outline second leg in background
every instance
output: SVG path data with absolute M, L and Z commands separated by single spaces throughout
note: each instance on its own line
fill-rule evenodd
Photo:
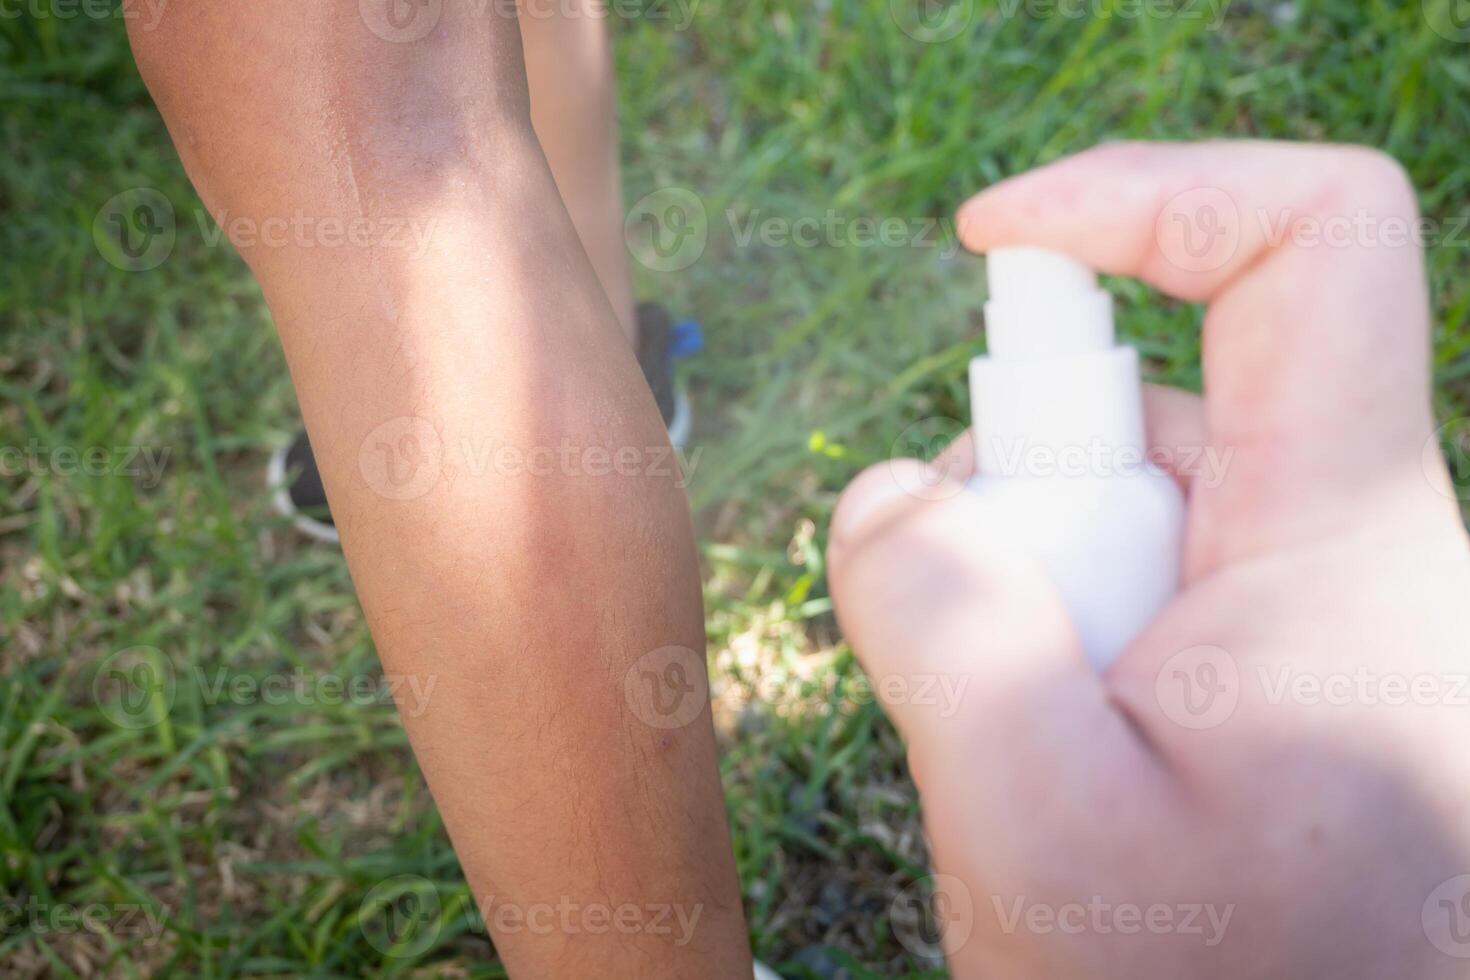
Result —
M 526 4 L 520 20 L 533 127 L 578 235 L 625 334 L 636 347 L 637 320 L 623 231 L 623 211 L 620 178 L 614 62 L 608 31 L 606 6 L 589 0 L 572 0 L 547 7 Z

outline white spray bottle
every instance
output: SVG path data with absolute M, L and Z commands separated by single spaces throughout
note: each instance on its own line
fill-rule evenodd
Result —
M 1130 347 L 1115 345 L 1112 296 L 1098 287 L 1094 272 L 1065 255 L 1037 248 L 1004 248 L 987 253 L 990 298 L 985 308 L 989 354 L 971 361 L 970 382 L 977 475 L 970 488 L 987 499 L 1044 565 L 1066 605 L 1090 663 L 1102 671 L 1152 620 L 1178 588 L 1184 509 L 1182 494 L 1173 479 L 1148 462 L 1137 353 Z

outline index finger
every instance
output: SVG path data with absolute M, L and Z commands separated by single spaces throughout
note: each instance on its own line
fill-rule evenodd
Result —
M 1414 466 L 1431 431 L 1428 308 L 1416 200 L 1401 167 L 1379 152 L 1354 147 L 1221 141 L 1190 144 L 1108 144 L 997 184 L 968 201 L 957 216 L 960 239 L 975 252 L 1010 245 L 1037 245 L 1068 253 L 1107 273 L 1137 277 L 1176 298 L 1209 303 L 1203 335 L 1206 412 L 1211 442 L 1232 448 L 1231 510 L 1280 530 L 1329 514 L 1323 499 L 1381 478 L 1388 460 Z

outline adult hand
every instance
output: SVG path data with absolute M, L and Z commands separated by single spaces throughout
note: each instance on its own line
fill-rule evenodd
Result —
M 932 466 L 905 460 L 873 467 L 847 490 L 833 519 L 829 560 L 838 619 L 907 740 L 947 912 L 946 949 L 955 977 L 1462 977 L 1470 961 L 1470 550 L 1434 433 L 1430 402 L 1428 305 L 1414 194 L 1398 165 L 1375 151 L 1347 147 L 1217 142 L 1188 145 L 1109 144 L 989 188 L 961 208 L 960 237 L 972 251 L 1031 244 L 1065 252 L 1107 273 L 1138 277 L 1177 299 L 1204 302 L 1204 399 L 1164 388 L 1147 392 L 1151 440 L 1167 459 L 1210 459 L 1221 469 L 1178 473 L 1189 494 L 1183 589 L 1105 675 L 1089 669 L 1061 603 L 1040 567 L 974 495 L 962 491 L 973 458 L 962 444 Z M 906 697 L 941 677 L 959 702 Z M 924 500 L 904 490 L 927 480 Z

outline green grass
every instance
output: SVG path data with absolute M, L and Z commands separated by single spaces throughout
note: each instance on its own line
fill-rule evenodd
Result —
M 234 253 L 216 244 L 132 65 L 119 20 L 27 16 L 0 20 L 0 257 L 0 448 L 100 450 L 92 475 L 64 462 L 0 478 L 0 897 L 50 910 L 101 903 L 113 928 L 96 932 L 0 922 L 0 974 L 39 975 L 500 975 L 467 909 L 468 893 L 391 707 L 311 697 L 273 702 L 211 695 L 223 669 L 233 676 L 376 677 L 376 658 L 339 554 L 298 540 L 270 512 L 260 480 L 265 453 L 295 426 L 294 398 L 259 291 Z M 1428 214 L 1452 220 L 1470 202 L 1470 47 L 1436 35 L 1415 3 L 1233 3 L 1219 29 L 1185 17 L 1006 18 L 1003 4 L 974 2 L 965 32 L 943 43 L 921 44 L 897 29 L 887 0 L 818 4 L 703 0 L 685 32 L 657 20 L 616 20 L 628 201 L 667 185 L 695 191 L 711 220 L 703 258 L 678 274 L 640 270 L 640 292 L 703 319 L 709 350 L 689 365 L 704 447 L 690 490 L 698 513 L 725 785 L 757 952 L 793 976 L 937 974 L 899 941 L 888 911 L 893 897 L 923 875 L 925 855 L 900 743 L 869 697 L 832 620 L 821 555 L 828 515 L 841 486 L 922 419 L 928 434 L 951 432 L 965 416 L 964 362 L 978 350 L 978 263 L 940 248 L 740 245 L 735 233 L 750 217 L 947 219 L 956 203 L 988 182 L 1107 138 L 1237 136 L 1362 142 L 1388 149 L 1410 169 Z M 1431 249 L 1439 414 L 1470 416 L 1470 265 L 1464 240 Z M 97 212 L 115 193 L 156 187 L 177 213 L 177 243 L 165 263 L 129 273 L 106 262 L 91 234 Z M 93 695 L 96 673 L 116 651 L 143 646 L 161 651 L 175 680 L 171 708 L 149 727 L 118 727 Z M 1160 379 L 1198 384 L 1197 309 L 1161 302 L 1126 284 L 1124 328 Z M 434 882 L 439 914 L 427 948 L 384 955 L 358 920 L 374 885 L 406 873 Z M 160 479 L 124 473 L 129 446 L 168 456 Z M 162 924 L 153 938 L 128 907 L 151 911 Z

